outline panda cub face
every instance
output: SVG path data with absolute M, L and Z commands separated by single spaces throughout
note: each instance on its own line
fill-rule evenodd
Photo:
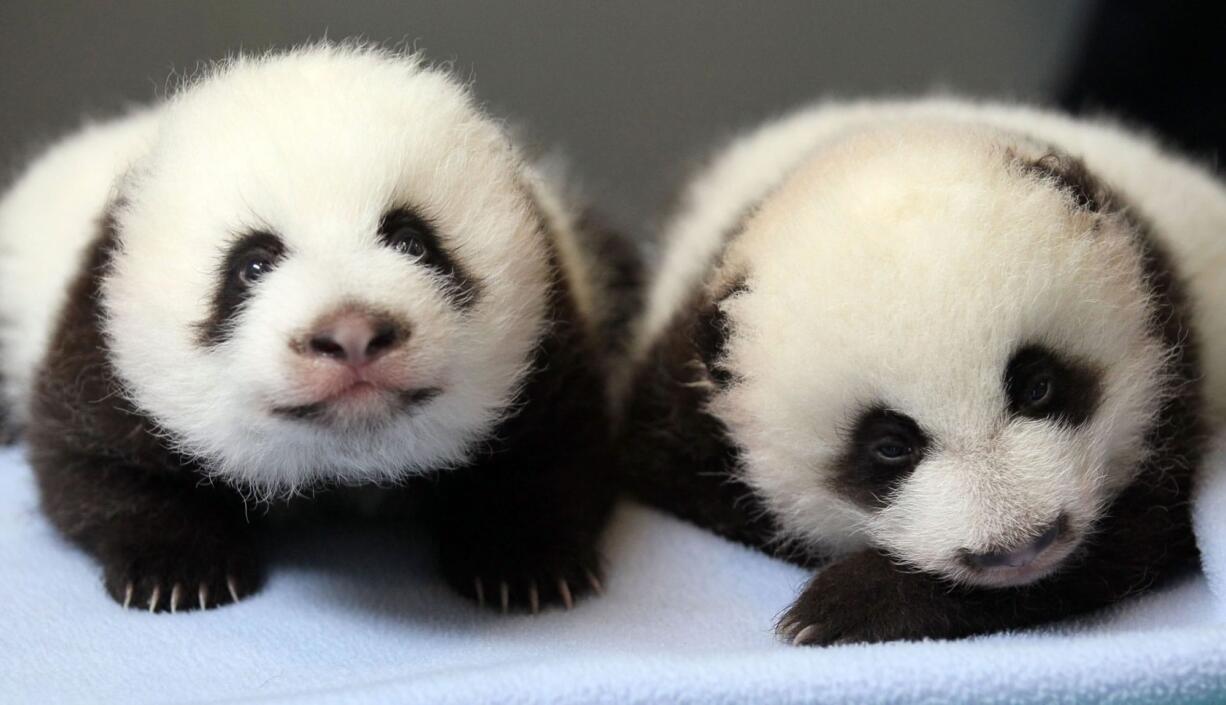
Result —
M 870 542 L 915 568 L 985 587 L 1025 584 L 1056 571 L 1087 537 L 1109 501 L 1132 480 L 1147 452 L 1146 439 L 1172 386 L 1139 232 L 1123 216 L 1102 207 L 1103 193 L 1082 179 L 1073 162 L 1011 135 L 932 123 L 851 136 L 819 152 L 768 197 L 732 243 L 711 285 L 727 336 L 711 365 L 727 379 L 708 404 L 740 450 L 746 479 L 763 497 L 788 538 L 830 550 L 850 550 Z
M 119 245 L 104 283 L 105 333 L 124 392 L 185 452 L 203 458 L 208 471 L 264 495 L 291 492 L 315 480 L 381 481 L 462 462 L 509 410 L 543 329 L 550 269 L 546 243 L 529 192 L 531 178 L 499 128 L 480 114 L 465 91 L 443 73 L 421 67 L 414 59 L 367 50 L 319 47 L 273 58 L 236 60 L 183 92 L 166 107 L 155 147 L 124 180 L 113 217 Z

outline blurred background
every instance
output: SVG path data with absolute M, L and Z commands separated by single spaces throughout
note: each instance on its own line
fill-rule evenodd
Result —
M 288 46 L 323 37 L 361 36 L 390 44 L 406 43 L 475 80 L 478 95 L 541 152 L 561 151 L 569 160 L 584 192 L 614 225 L 642 235 L 658 222 L 682 178 L 723 139 L 772 115 L 822 97 L 894 95 L 940 90 L 976 96 L 1011 98 L 1121 114 L 1164 132 L 1170 140 L 1214 163 L 1225 126 L 1221 11 L 1213 4 L 1076 0 L 985 2 L 969 0 L 845 0 L 833 3 L 804 0 L 639 0 L 612 2 L 561 0 L 324 1 L 0 0 L 0 167 L 5 183 L 39 147 L 80 123 L 84 116 L 105 117 L 163 94 L 171 76 L 236 51 Z

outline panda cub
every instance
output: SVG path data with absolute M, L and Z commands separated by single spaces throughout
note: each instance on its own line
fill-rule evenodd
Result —
M 1198 563 L 1187 507 L 1193 473 L 1202 460 L 1207 429 L 1226 401 L 1226 190 L 1201 168 L 1161 150 L 1152 140 L 1116 127 L 1018 107 L 927 100 L 818 106 L 768 125 L 733 143 L 689 188 L 684 205 L 670 226 L 634 345 L 635 370 L 627 394 L 626 479 L 638 496 L 728 536 L 805 564 L 826 563 L 776 625 L 780 636 L 798 645 L 964 636 L 1039 624 L 1092 610 L 1154 587 Z
M 85 130 L 57 145 L 29 169 L 0 204 L 0 315 L 5 398 L 12 426 L 23 428 L 46 514 L 64 535 L 97 558 L 110 596 L 125 606 L 171 612 L 235 602 L 259 588 L 262 572 L 253 544 L 259 500 L 281 501 L 321 487 L 402 485 L 428 502 L 446 578 L 463 593 L 504 611 L 564 604 L 601 587 L 595 543 L 611 505 L 605 372 L 599 336 L 604 304 L 590 256 L 557 197 L 458 81 L 411 56 L 354 46 L 317 45 L 278 55 L 237 58 L 217 66 L 161 106 Z

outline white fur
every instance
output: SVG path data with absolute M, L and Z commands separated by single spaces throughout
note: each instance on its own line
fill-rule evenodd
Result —
M 465 88 L 445 73 L 422 66 L 416 58 L 360 48 L 321 45 L 278 55 L 238 58 L 217 67 L 160 107 L 158 138 L 120 183 L 117 221 L 122 247 L 104 284 L 105 331 L 113 363 L 133 403 L 152 416 L 182 450 L 205 459 L 213 474 L 263 495 L 286 493 L 320 478 L 346 482 L 380 482 L 461 463 L 488 440 L 496 422 L 510 411 L 544 326 L 550 246 L 562 250 L 561 270 L 586 306 L 592 297 L 571 265 L 569 219 L 538 176 L 521 158 L 499 125 L 482 114 Z M 270 408 L 304 401 L 290 344 L 322 316 L 350 303 L 393 312 L 413 325 L 402 366 L 417 387 L 440 387 L 443 393 L 418 411 L 366 423 L 322 425 L 272 415 Z M 232 239 L 253 228 L 275 232 L 288 246 L 288 257 L 258 283 L 231 338 L 215 348 L 200 344 L 198 324 L 208 318 L 220 260 Z M 435 274 L 377 242 L 379 220 L 389 208 L 403 205 L 417 208 L 435 224 L 444 245 L 478 283 L 480 294 L 467 312 L 448 302 Z M 544 204 L 561 244 L 548 242 L 533 196 Z M 123 150 L 112 166 L 117 173 L 130 158 Z M 90 223 L 101 213 L 100 198 L 90 209 Z
M 82 250 L 98 234 L 98 221 L 113 193 L 115 178 L 146 150 L 156 133 L 155 111 L 142 111 L 117 121 L 90 125 L 51 147 L 25 172 L 0 201 L 0 370 L 3 402 L 12 412 L 12 423 L 24 424 L 33 373 L 42 357 L 69 281 L 78 271 Z
M 935 101 L 820 106 L 773 123 L 736 142 L 692 187 L 684 207 L 666 234 L 666 251 L 650 294 L 637 348 L 643 354 L 699 285 L 717 289 L 736 276 L 746 276 L 749 288 L 724 302 L 732 331 L 724 364 L 741 379 L 709 402 L 744 453 L 744 476 L 783 524 L 783 537 L 817 549 L 846 551 L 874 541 L 915 567 L 981 583 L 956 560 L 960 549 L 980 551 L 1024 541 L 1065 512 L 1079 538 L 1132 476 L 1162 396 L 1164 348 L 1146 324 L 1151 308 L 1130 226 L 1123 218 L 1076 211 L 1063 193 L 1008 164 L 1010 152 L 1037 159 L 1051 144 L 1079 158 L 1151 222 L 1191 286 L 1202 341 L 1209 403 L 1219 413 L 1226 402 L 1226 317 L 1216 304 L 1226 295 L 1226 193 L 1204 171 L 1163 152 L 1150 141 L 1106 124 L 1083 122 L 1022 108 Z M 829 481 L 856 412 L 878 402 L 912 416 L 935 440 L 925 460 L 879 512 L 868 511 L 839 496 Z M 1015 347 L 1032 340 L 1087 361 L 1104 372 L 1102 402 L 1089 423 L 1077 429 L 1007 417 L 1002 382 L 1004 366 Z M 743 213 L 753 210 L 741 234 L 727 238 Z M 1075 546 L 1058 546 L 1053 564 Z

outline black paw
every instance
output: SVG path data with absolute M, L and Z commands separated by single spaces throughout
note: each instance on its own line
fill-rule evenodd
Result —
M 503 540 L 491 540 L 487 544 L 464 541 L 446 541 L 441 550 L 442 569 L 446 579 L 455 590 L 483 606 L 505 612 L 525 612 L 535 614 L 547 607 L 558 606 L 569 609 L 583 596 L 604 592 L 599 558 L 594 549 L 541 545 L 512 545 Z
M 785 612 L 776 625 L 776 633 L 788 643 L 799 646 L 879 642 L 957 636 L 961 606 L 952 587 L 931 576 L 901 570 L 892 564 L 889 558 L 877 552 L 862 552 L 829 565 L 813 578 L 793 605 Z
M 239 601 L 257 591 L 262 584 L 262 573 L 258 564 L 246 549 L 235 549 L 187 547 L 175 545 L 156 545 L 110 550 L 103 557 L 104 583 L 110 596 L 124 607 L 157 612 L 174 612 L 201 609 L 209 609 Z

